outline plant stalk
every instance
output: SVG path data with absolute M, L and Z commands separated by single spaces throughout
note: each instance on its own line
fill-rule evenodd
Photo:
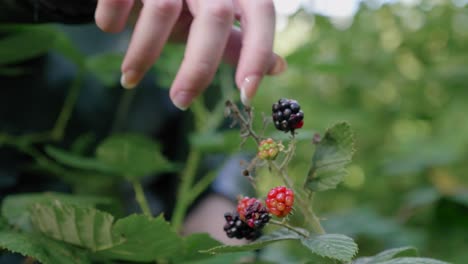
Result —
M 135 198 L 142 212 L 146 215 L 152 217 L 151 211 L 147 200 L 144 193 L 143 188 L 140 182 L 135 180 L 135 181 L 132 182 L 134 191 L 135 193 Z
M 181 176 L 181 182 L 179 188 L 177 197 L 177 201 L 172 218 L 172 225 L 175 230 L 178 231 L 180 230 L 187 210 L 192 200 L 191 190 L 198 168 L 199 164 L 201 160 L 201 155 L 200 151 L 196 150 L 191 150 L 188 157 L 186 166 Z

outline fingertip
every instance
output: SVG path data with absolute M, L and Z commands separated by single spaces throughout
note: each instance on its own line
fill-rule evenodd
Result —
M 137 73 L 137 72 L 129 70 L 130 71 L 127 71 L 123 72 L 120 80 L 121 84 L 122 87 L 126 89 L 131 89 L 135 88 L 138 84 L 140 80 L 140 74 Z
M 117 33 L 123 30 L 125 26 L 127 20 L 131 9 L 133 5 L 133 0 L 100 0 L 96 8 L 95 15 L 95 23 L 102 31 L 110 33 Z
M 252 75 L 245 78 L 244 79 L 240 85 L 241 101 L 245 106 L 249 106 L 251 105 L 251 101 L 254 96 L 255 95 L 261 80 L 261 76 Z
M 171 89 L 170 97 L 174 105 L 175 106 L 179 109 L 183 111 L 184 111 L 188 109 L 192 102 L 194 97 L 193 93 L 186 91 L 178 91 L 174 89 Z

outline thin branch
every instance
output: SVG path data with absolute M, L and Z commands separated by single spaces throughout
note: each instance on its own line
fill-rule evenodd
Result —
M 247 115 L 247 120 L 244 116 L 239 109 L 232 101 L 228 100 L 226 102 L 226 107 L 228 107 L 230 116 L 233 118 L 234 122 L 238 123 L 241 129 L 241 133 L 242 137 L 246 138 L 250 136 L 255 140 L 258 145 L 262 139 L 253 131 L 252 126 L 252 122 L 253 116 L 250 108 L 246 108 L 245 111 Z
M 279 226 L 287 228 L 287 229 L 292 231 L 306 238 L 309 237 L 309 234 L 304 232 L 301 230 L 284 222 L 271 219 L 269 222 L 270 223 Z

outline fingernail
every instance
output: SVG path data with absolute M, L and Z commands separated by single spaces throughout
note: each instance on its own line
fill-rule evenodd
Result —
M 127 71 L 122 74 L 120 82 L 121 82 L 121 86 L 126 89 L 130 89 L 134 88 L 138 85 L 139 79 L 139 75 L 137 72 L 130 70 L 128 71 Z
M 175 94 L 172 99 L 174 105 L 179 109 L 183 111 L 187 110 L 191 103 L 193 98 L 191 94 L 186 92 L 185 92 L 182 91 Z
M 278 75 L 286 71 L 287 67 L 288 67 L 287 62 L 281 57 L 279 55 L 275 61 L 275 63 L 273 66 L 268 72 L 269 75 Z
M 241 96 L 241 102 L 246 106 L 250 106 L 251 104 L 251 99 L 254 95 L 257 87 L 259 85 L 260 79 L 258 76 L 250 76 L 245 78 L 240 88 Z

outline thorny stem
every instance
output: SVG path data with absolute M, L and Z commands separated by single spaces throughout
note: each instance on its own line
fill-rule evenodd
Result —
M 311 225 L 312 229 L 317 233 L 320 234 L 324 234 L 326 233 L 322 226 L 321 226 L 319 218 L 316 216 L 312 208 L 306 200 L 304 200 L 302 193 L 298 192 L 296 196 L 296 199 L 303 214 L 306 219 L 306 222 Z M 271 166 L 278 172 L 283 179 L 288 188 L 293 188 L 292 180 L 290 179 L 289 175 L 285 172 L 284 168 L 280 168 L 275 162 L 270 162 Z
M 135 194 L 135 198 L 138 203 L 141 210 L 144 214 L 151 217 L 152 216 L 150 208 L 148 202 L 144 193 L 143 188 L 140 182 L 138 181 L 133 181 L 132 183 Z
M 247 121 L 244 116 L 239 109 L 232 101 L 228 100 L 227 99 L 226 104 L 230 111 L 230 114 L 235 121 L 236 122 L 238 122 L 241 128 L 241 135 L 245 138 L 251 136 L 256 142 L 258 145 L 262 139 L 253 131 L 252 126 L 252 117 L 251 108 L 246 108 L 245 111 L 248 117 Z
M 269 222 L 269 223 L 283 227 L 287 228 L 287 229 L 292 231 L 306 238 L 309 237 L 309 234 L 304 232 L 301 230 L 284 222 L 285 221 L 279 221 L 271 219 Z
M 280 166 L 281 169 L 285 169 L 287 165 L 288 165 L 295 153 L 296 147 L 296 140 L 294 137 L 289 144 L 288 146 L 288 150 L 286 152 L 286 156 Z
M 256 182 L 255 184 L 255 180 L 252 176 L 252 172 L 253 172 L 258 161 L 258 157 L 256 155 L 251 161 L 247 167 L 246 168 L 244 172 L 244 173 L 248 173 L 243 176 L 246 176 L 254 189 L 255 190 L 257 189 Z
M 289 188 L 293 188 L 293 183 L 289 176 L 285 171 L 285 169 L 277 165 L 278 164 L 272 161 L 269 161 L 270 168 L 271 167 L 272 167 L 279 173 L 287 187 Z

